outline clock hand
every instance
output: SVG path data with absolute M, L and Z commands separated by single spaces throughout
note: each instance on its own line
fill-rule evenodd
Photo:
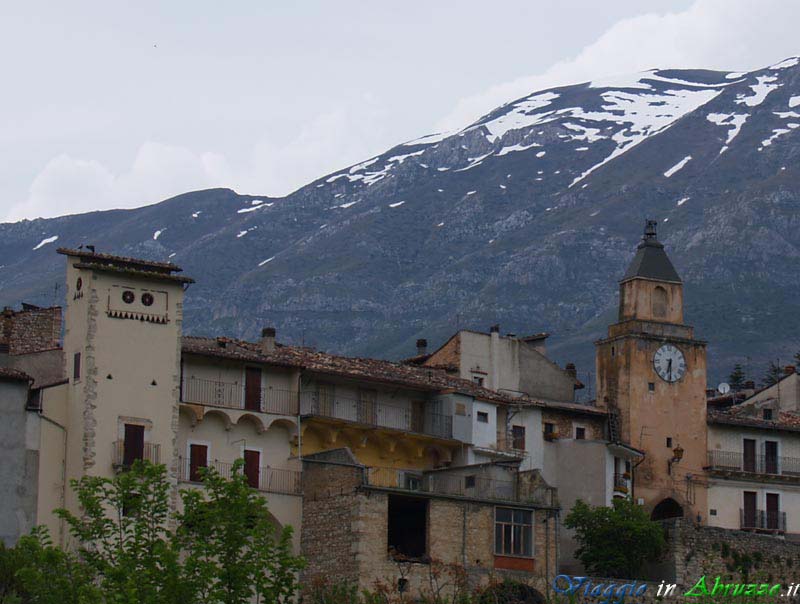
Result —
M 669 359 L 668 364 L 668 372 L 669 378 L 671 381 L 672 375 L 672 359 Z

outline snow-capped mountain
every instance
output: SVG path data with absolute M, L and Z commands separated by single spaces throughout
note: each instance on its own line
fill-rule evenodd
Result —
M 55 246 L 94 243 L 99 250 L 175 261 L 199 281 L 189 291 L 186 307 L 189 331 L 253 336 L 263 324 L 277 325 L 279 338 L 348 353 L 395 357 L 413 353 L 413 340 L 423 336 L 436 345 L 459 326 L 483 329 L 498 321 L 504 331 L 519 333 L 547 330 L 554 333 L 553 353 L 560 361 L 575 360 L 584 374 L 593 370 L 593 341 L 614 318 L 617 282 L 634 251 L 646 216 L 659 219 L 660 234 L 686 284 L 687 319 L 709 343 L 714 377 L 723 374 L 735 360 L 749 363 L 757 379 L 767 358 L 788 360 L 797 348 L 800 323 L 794 313 L 800 282 L 795 266 L 800 253 L 800 165 L 800 59 L 794 58 L 748 74 L 693 70 L 660 70 L 540 91 L 504 105 L 460 131 L 423 137 L 397 146 L 379 156 L 324 177 L 283 198 L 239 195 L 229 190 L 198 191 L 135 210 L 105 212 L 0 225 L 0 303 L 58 301 L 53 285 L 62 279 L 63 259 L 54 253 Z

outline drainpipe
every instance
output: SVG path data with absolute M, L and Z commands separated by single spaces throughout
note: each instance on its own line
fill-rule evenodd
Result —
M 466 537 L 467 515 L 467 502 L 463 502 L 462 509 L 462 565 L 465 571 L 467 566 L 466 543 Z

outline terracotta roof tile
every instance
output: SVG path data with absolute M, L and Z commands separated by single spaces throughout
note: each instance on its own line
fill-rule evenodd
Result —
M 326 353 L 307 348 L 277 344 L 272 352 L 263 352 L 259 344 L 230 338 L 208 338 L 185 336 L 183 342 L 183 353 L 301 368 L 309 371 L 364 380 L 385 382 L 433 392 L 452 391 L 495 402 L 510 404 L 519 404 L 520 400 L 481 387 L 467 380 L 451 376 L 440 370 L 369 358 L 348 357 Z M 526 404 L 540 405 L 533 401 L 522 401 Z
M 708 423 L 778 430 L 800 431 L 800 414 L 782 411 L 778 413 L 777 418 L 772 420 L 768 420 L 748 414 L 754 410 L 739 406 L 723 411 L 709 411 L 707 417 Z
M 12 381 L 31 382 L 34 380 L 29 375 L 22 371 L 12 368 L 4 367 L 0 367 L 0 381 Z

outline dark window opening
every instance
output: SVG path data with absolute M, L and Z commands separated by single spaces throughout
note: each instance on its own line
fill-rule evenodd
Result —
M 422 477 L 417 474 L 410 474 L 406 473 L 404 477 L 405 488 L 409 490 L 415 490 L 417 491 L 422 490 Z
M 479 376 L 473 376 L 473 380 L 475 384 L 482 387 L 484 384 L 484 378 Z
M 654 392 L 655 390 L 655 383 L 653 382 L 649 382 L 648 385 L 648 391 L 650 392 Z
M 555 424 L 550 422 L 544 422 L 544 433 L 547 434 L 554 434 L 555 432 Z
M 672 443 L 672 439 L 671 437 L 667 437 L 666 440 L 666 447 L 671 448 L 672 448 L 673 444 Z
M 395 558 L 421 560 L 426 557 L 427 545 L 428 500 L 390 495 L 388 499 L 388 548 L 391 555 Z
M 81 375 L 81 352 L 75 352 L 73 359 L 73 380 L 79 380 Z
M 477 421 L 483 423 L 488 423 L 489 421 L 489 417 L 488 412 L 477 411 Z
M 465 488 L 474 488 L 476 484 L 476 476 L 474 475 L 468 475 L 466 476 L 465 477 Z
M 144 459 L 144 425 L 125 424 L 124 429 L 123 457 L 122 462 L 123 466 L 130 467 L 135 461 Z
M 575 432 L 575 439 L 580 440 L 582 440 L 586 438 L 586 429 L 583 427 L 576 427 Z
M 523 426 L 514 425 L 512 428 L 512 447 L 517 450 L 524 451 L 525 449 L 525 427 Z
M 773 410 L 771 409 L 764 409 L 762 410 L 763 414 L 763 419 L 769 421 L 773 420 Z
M 201 473 L 201 469 L 207 467 L 207 458 L 208 448 L 206 445 L 192 444 L 190 446 L 189 473 L 189 480 L 193 482 L 200 482 L 202 478 Z
M 496 508 L 495 515 L 495 553 L 499 555 L 522 556 L 529 557 L 533 555 L 533 512 L 529 510 L 524 510 L 509 508 Z
M 717 514 L 717 510 L 715 509 L 710 509 L 709 511 L 709 515 L 714 516 L 718 515 Z
M 249 486 L 257 489 L 259 486 L 260 462 L 260 452 L 253 450 L 244 450 L 244 474 Z
M 778 474 L 778 443 L 775 441 L 764 441 L 764 469 L 767 474 Z
M 245 373 L 245 409 L 256 411 L 261 411 L 261 369 L 256 367 L 247 367 Z
M 611 348 L 611 356 L 614 357 L 615 355 L 615 348 L 613 345 Z

